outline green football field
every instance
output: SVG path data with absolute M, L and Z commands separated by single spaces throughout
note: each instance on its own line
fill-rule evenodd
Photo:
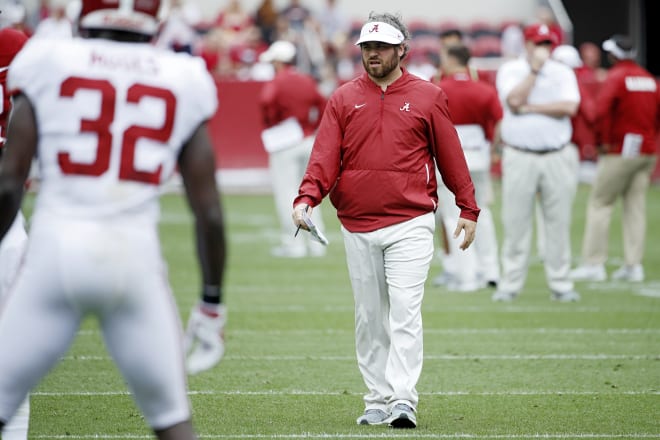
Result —
M 398 432 L 386 427 L 356 426 L 355 419 L 363 410 L 362 395 L 365 390 L 356 364 L 353 339 L 353 305 L 338 222 L 330 205 L 325 201 L 326 234 L 330 240 L 327 257 L 303 260 L 274 259 L 268 252 L 278 239 L 274 205 L 269 195 L 223 195 L 229 240 L 229 258 L 225 292 L 229 312 L 226 358 L 213 370 L 190 378 L 189 384 L 196 428 L 202 439 L 374 439 L 397 438 L 446 439 L 660 439 L 660 187 L 652 187 L 649 196 L 649 226 L 645 263 L 647 281 L 633 285 L 619 282 L 581 283 L 576 286 L 583 298 L 579 303 L 563 304 L 550 301 L 541 264 L 534 259 L 523 295 L 510 305 L 490 302 L 491 289 L 467 294 L 451 293 L 428 283 L 423 308 L 425 335 L 425 364 L 419 384 L 418 430 Z M 150 432 L 105 349 L 95 321 L 86 322 L 70 352 L 33 393 L 30 439 L 151 439 Z M 191 217 L 181 195 L 169 194 L 162 199 L 162 240 L 172 283 L 184 321 L 198 297 L 199 279 L 193 246 Z M 582 185 L 575 204 L 573 230 L 574 258 L 579 254 L 588 187 Z M 610 274 L 622 261 L 619 205 L 613 219 L 608 267 Z M 430 276 L 438 275 L 442 267 L 435 261 Z M 499 222 L 499 207 L 495 206 L 495 218 Z

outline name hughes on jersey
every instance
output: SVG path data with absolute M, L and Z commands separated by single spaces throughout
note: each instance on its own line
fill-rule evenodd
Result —
M 159 71 L 159 67 L 156 59 L 150 56 L 132 56 L 118 55 L 114 54 L 110 55 L 93 51 L 90 55 L 90 64 L 91 68 L 98 67 L 108 70 L 118 70 L 138 72 L 143 74 L 156 75 Z

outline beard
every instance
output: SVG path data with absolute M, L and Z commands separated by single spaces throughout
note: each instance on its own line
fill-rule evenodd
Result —
M 399 65 L 399 60 L 398 55 L 395 51 L 394 55 L 385 58 L 379 57 L 372 57 L 368 59 L 362 58 L 363 65 L 366 71 L 371 77 L 379 79 L 387 78 Z

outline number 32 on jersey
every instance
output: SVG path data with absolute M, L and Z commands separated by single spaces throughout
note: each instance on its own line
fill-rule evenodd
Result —
M 99 176 L 109 171 L 113 138 L 111 126 L 116 117 L 117 95 L 115 88 L 109 81 L 101 79 L 93 79 L 78 77 L 69 77 L 62 84 L 60 90 L 60 96 L 64 98 L 73 98 L 80 90 L 98 91 L 101 96 L 101 109 L 98 117 L 94 119 L 80 119 L 80 131 L 95 133 L 97 140 L 96 156 L 91 163 L 83 163 L 74 161 L 68 152 L 58 152 L 58 162 L 63 174 L 94 176 Z M 164 104 L 164 120 L 161 126 L 157 128 L 134 125 L 129 126 L 121 135 L 120 152 L 119 179 L 157 185 L 161 180 L 162 164 L 152 171 L 142 171 L 135 168 L 136 145 L 139 139 L 149 139 L 164 144 L 169 140 L 173 130 L 176 104 L 176 96 L 170 91 L 165 89 L 142 84 L 133 84 L 127 91 L 126 100 L 128 104 L 139 104 L 142 99 L 149 98 L 161 100 Z

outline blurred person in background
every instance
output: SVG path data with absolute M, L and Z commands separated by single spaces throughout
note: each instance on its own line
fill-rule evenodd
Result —
M 25 219 L 20 210 L 18 210 L 15 218 L 5 236 L 0 240 L 0 308 L 18 272 L 27 244 L 27 235 L 25 225 Z M 10 94 L 7 88 L 7 71 L 11 62 L 27 41 L 27 37 L 23 32 L 9 28 L 0 29 L 0 164 L 2 164 L 2 157 L 5 141 L 6 131 L 12 104 Z M 4 440 L 27 440 L 29 420 L 29 398 L 26 398 L 13 416 L 0 432 L 0 437 Z
M 585 42 L 579 45 L 579 53 L 582 61 L 582 65 L 575 69 L 579 80 L 581 79 L 586 83 L 602 83 L 605 79 L 608 71 L 602 65 L 601 48 L 593 42 Z
M 339 7 L 338 0 L 326 0 L 320 11 L 316 15 L 316 20 L 319 24 L 319 30 L 323 49 L 331 65 L 335 70 L 338 61 L 340 50 L 346 43 L 348 37 L 350 22 L 343 10 Z
M 533 24 L 524 29 L 527 56 L 505 62 L 497 71 L 496 85 L 504 110 L 501 126 L 502 150 L 502 223 L 504 235 L 501 253 L 502 274 L 496 291 L 491 298 L 495 301 L 513 301 L 521 292 L 525 283 L 529 266 L 533 226 L 534 208 L 537 198 L 543 220 L 543 236 L 547 237 L 543 257 L 546 278 L 551 294 L 551 299 L 563 302 L 576 301 L 580 299 L 569 276 L 571 261 L 570 233 L 572 205 L 577 190 L 579 159 L 577 151 L 570 142 L 572 135 L 571 117 L 576 114 L 580 101 L 580 95 L 575 74 L 571 68 L 550 58 L 552 46 L 558 43 L 556 34 L 544 24 Z
M 551 56 L 555 60 L 561 62 L 571 68 L 576 72 L 576 77 L 581 98 L 577 113 L 572 118 L 573 133 L 571 141 L 576 145 L 580 153 L 580 161 L 595 161 L 597 157 L 596 148 L 597 141 L 595 127 L 596 114 L 595 97 L 577 74 L 577 70 L 584 65 L 576 48 L 570 45 L 560 45 L 554 49 Z
M 456 128 L 475 189 L 476 201 L 481 210 L 474 245 L 462 252 L 459 248 L 459 240 L 448 238 L 449 252 L 443 257 L 443 267 L 448 266 L 442 283 L 434 280 L 434 284 L 444 284 L 448 290 L 467 292 L 476 290 L 485 286 L 496 287 L 500 276 L 497 239 L 495 225 L 490 207 L 494 198 L 490 172 L 491 168 L 491 144 L 499 141 L 499 126 L 503 113 L 502 107 L 495 87 L 483 81 L 474 80 L 469 73 L 468 65 L 471 55 L 470 50 L 465 45 L 452 45 L 446 49 L 443 66 L 444 74 L 438 85 L 443 89 L 447 96 L 451 115 Z M 454 196 L 444 184 L 438 173 L 438 221 L 444 222 L 445 230 L 450 230 L 459 219 L 460 211 L 455 205 Z
M 50 39 L 55 38 L 62 38 L 69 39 L 73 37 L 74 27 L 72 22 L 67 15 L 67 0 L 51 0 L 50 5 L 50 12 L 48 16 L 39 22 L 39 23 L 35 29 L 33 37 L 38 38 L 46 38 Z
M 159 0 L 83 0 L 80 24 L 81 39 L 30 39 L 14 59 L 8 71 L 7 85 L 14 98 L 0 170 L 0 241 L 5 237 L 22 203 L 25 181 L 34 157 L 38 160 L 42 178 L 31 221 L 30 236 L 25 256 L 0 312 L 0 429 L 6 425 L 30 390 L 63 358 L 86 316 L 97 318 L 106 346 L 123 375 L 136 402 L 155 435 L 162 440 L 192 440 L 196 437 L 192 429 L 186 370 L 193 375 L 217 365 L 224 352 L 223 331 L 227 313 L 221 297 L 225 265 L 225 238 L 223 216 L 215 180 L 215 159 L 205 123 L 217 109 L 215 85 L 199 59 L 160 50 L 148 44 L 158 28 Z M 202 284 L 200 297 L 191 314 L 185 336 L 167 277 L 158 234 L 159 194 L 177 166 L 194 219 Z
M 423 331 L 421 309 L 425 286 L 434 250 L 435 211 L 437 204 L 436 164 L 446 185 L 455 195 L 455 202 L 462 212 L 453 233 L 455 238 L 464 233 L 460 249 L 466 249 L 473 243 L 479 210 L 474 197 L 474 189 L 458 137 L 449 113 L 446 96 L 440 88 L 408 72 L 401 64 L 409 49 L 410 34 L 398 15 L 372 13 L 362 27 L 358 41 L 365 73 L 341 86 L 331 95 L 318 131 L 308 166 L 293 205 L 293 220 L 296 226 L 307 229 L 302 215 L 317 208 L 328 194 L 340 220 L 355 305 L 355 340 L 358 365 L 368 391 L 363 398 L 365 411 L 357 420 L 358 425 L 389 425 L 395 428 L 416 428 L 419 395 L 416 388 L 423 365 Z
M 448 48 L 453 46 L 462 45 L 468 46 L 463 31 L 456 27 L 451 27 L 440 32 L 439 39 L 440 46 L 439 49 L 439 67 L 434 79 L 435 82 L 439 81 L 444 74 L 443 66 L 443 62 L 447 57 Z M 479 79 L 479 75 L 476 69 L 468 66 L 468 71 L 472 79 Z
M 298 131 L 298 135 L 288 139 L 281 138 L 282 144 L 272 148 L 265 143 L 269 158 L 269 167 L 273 190 L 273 195 L 280 228 L 280 244 L 271 250 L 271 254 L 276 257 L 301 258 L 308 256 L 324 256 L 326 251 L 324 245 L 314 240 L 307 234 L 303 236 L 294 236 L 296 229 L 291 222 L 291 202 L 295 197 L 309 160 L 317 129 L 326 104 L 326 99 L 319 89 L 313 77 L 300 72 L 294 67 L 296 52 L 296 47 L 290 42 L 281 40 L 273 43 L 260 57 L 260 61 L 272 63 L 275 73 L 273 80 L 265 84 L 261 92 L 260 103 L 264 127 L 272 131 L 274 127 L 282 128 L 284 124 L 293 124 Z M 312 219 L 322 230 L 324 225 L 320 208 L 313 213 Z
M 277 40 L 277 24 L 279 17 L 278 12 L 274 4 L 273 0 L 262 0 L 254 15 L 254 23 L 259 28 L 261 37 L 264 43 L 268 46 Z
M 24 5 L 14 3 L 6 0 L 2 3 L 0 3 L 0 29 L 8 27 L 18 30 L 24 33 L 26 36 L 31 37 L 34 32 L 33 28 L 28 24 L 27 15 L 27 11 Z
M 615 280 L 639 282 L 645 279 L 643 261 L 646 239 L 646 199 L 651 177 L 657 160 L 655 143 L 658 132 L 660 95 L 656 78 L 635 61 L 636 51 L 629 36 L 615 35 L 602 44 L 612 65 L 597 97 L 596 105 L 597 127 L 602 141 L 595 179 L 588 200 L 583 240 L 581 265 L 571 272 L 572 279 L 580 281 L 603 281 L 608 278 L 605 266 L 608 256 L 609 228 L 615 203 L 620 198 L 623 204 L 622 217 L 624 264 L 610 275 Z
M 190 0 L 171 0 L 169 8 L 166 13 L 157 36 L 154 44 L 158 47 L 172 50 L 176 52 L 185 52 L 191 54 L 195 53 L 197 43 L 201 39 L 196 27 L 202 22 L 202 12 L 194 1 Z

